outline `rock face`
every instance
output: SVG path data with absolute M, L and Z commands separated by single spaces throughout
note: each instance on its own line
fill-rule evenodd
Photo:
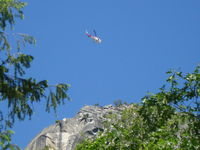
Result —
M 127 105 L 123 105 L 119 107 L 115 107 L 111 105 L 108 105 L 103 107 L 91 106 L 84 106 L 77 114 L 74 118 L 70 118 L 70 119 L 65 118 L 62 120 L 57 121 L 55 124 L 50 126 L 46 128 L 33 139 L 26 148 L 25 150 L 43 150 L 48 147 L 49 150 L 72 150 L 75 148 L 76 144 L 80 142 L 84 137 L 91 137 L 95 136 L 97 132 L 103 130 L 103 124 L 102 124 L 106 119 L 105 115 L 106 116 L 111 113 L 118 113 L 122 110 L 128 107 Z

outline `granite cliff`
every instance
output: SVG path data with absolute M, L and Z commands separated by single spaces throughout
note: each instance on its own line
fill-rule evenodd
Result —
M 106 115 L 113 113 L 118 113 L 124 109 L 128 107 L 128 105 L 123 105 L 116 107 L 115 107 L 111 105 L 108 105 L 103 107 L 93 106 L 84 106 L 77 114 L 74 118 L 65 118 L 61 120 L 56 121 L 56 123 L 42 130 L 28 145 L 25 150 L 43 150 L 48 147 L 49 150 L 72 150 L 75 148 L 76 144 L 80 142 L 83 138 L 88 137 L 93 137 L 98 133 L 96 132 L 101 131 L 105 128 L 103 128 L 103 123 L 106 119 Z

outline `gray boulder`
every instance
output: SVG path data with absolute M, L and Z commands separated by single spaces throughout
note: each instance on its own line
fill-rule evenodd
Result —
M 128 105 L 123 105 L 116 107 L 115 107 L 111 105 L 108 105 L 103 107 L 91 106 L 84 106 L 77 114 L 74 118 L 70 118 L 70 119 L 65 118 L 62 120 L 57 121 L 55 124 L 48 127 L 41 131 L 28 145 L 25 149 L 26 150 L 45 150 L 43 149 L 47 148 L 50 150 L 72 150 L 75 148 L 76 144 L 83 140 L 83 138 L 88 137 L 93 137 L 98 133 L 96 132 L 101 131 L 105 128 L 103 128 L 103 123 L 106 119 L 106 115 L 113 113 L 118 113 L 122 110 L 128 107 Z

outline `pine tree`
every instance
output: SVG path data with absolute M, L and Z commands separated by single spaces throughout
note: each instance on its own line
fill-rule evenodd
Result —
M 14 33 L 14 26 L 17 19 L 22 20 L 24 17 L 23 8 L 28 4 L 19 0 L 0 0 L 0 98 L 1 104 L 7 105 L 7 111 L 0 109 L 0 149 L 20 149 L 15 145 L 11 144 L 11 136 L 13 133 L 13 131 L 9 130 L 13 125 L 16 119 L 23 120 L 27 117 L 31 118 L 33 111 L 33 104 L 36 102 L 40 102 L 42 98 L 47 98 L 46 109 L 48 113 L 51 109 L 56 110 L 57 106 L 64 103 L 64 99 L 69 99 L 67 92 L 69 85 L 65 84 L 58 84 L 53 86 L 49 84 L 47 80 L 39 81 L 32 77 L 25 78 L 26 70 L 31 67 L 31 63 L 35 57 L 25 53 L 26 45 L 35 45 L 36 41 L 33 36 L 29 36 L 28 34 L 18 33 Z

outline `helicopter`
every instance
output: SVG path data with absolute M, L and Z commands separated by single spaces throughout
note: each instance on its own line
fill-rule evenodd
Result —
M 97 43 L 98 43 L 98 44 L 102 42 L 102 41 L 97 35 L 95 30 L 93 30 L 94 35 L 89 34 L 87 30 L 85 32 L 86 35 Z

